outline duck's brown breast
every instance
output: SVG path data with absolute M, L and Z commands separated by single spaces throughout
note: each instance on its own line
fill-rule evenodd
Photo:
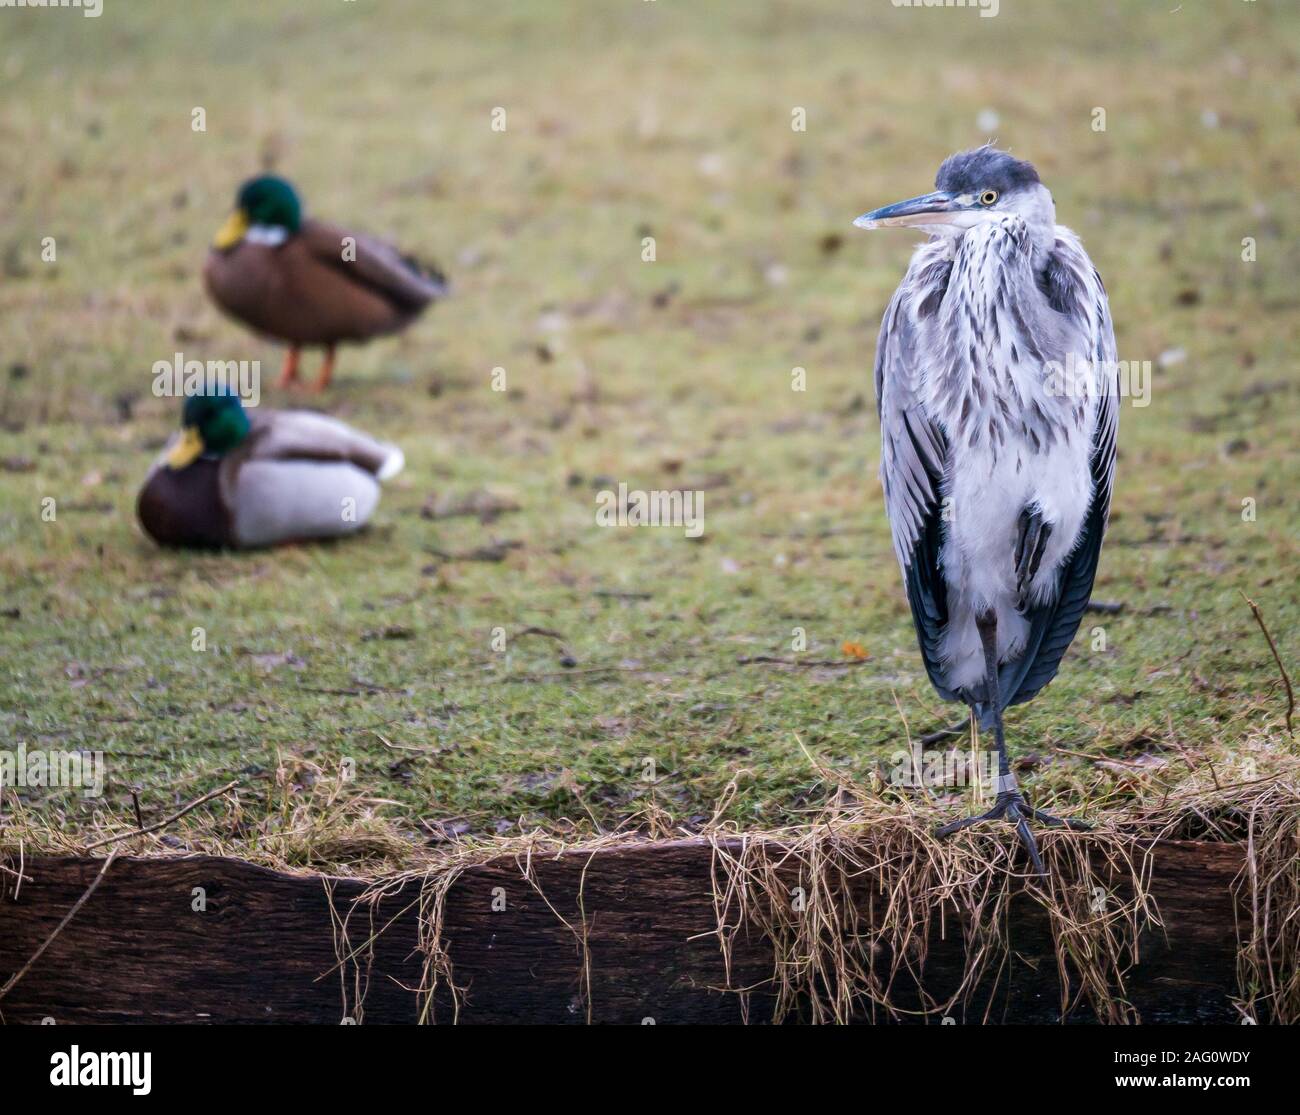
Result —
M 220 460 L 201 457 L 180 471 L 160 466 L 150 475 L 140 493 L 137 504 L 137 513 L 143 529 L 160 545 L 199 548 L 220 548 L 233 545 L 232 518 L 221 500 L 218 482 Z

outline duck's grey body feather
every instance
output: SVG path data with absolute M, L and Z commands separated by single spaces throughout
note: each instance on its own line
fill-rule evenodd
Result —
M 233 528 L 235 544 L 242 548 L 255 548 L 292 541 L 336 537 L 360 530 L 370 519 L 379 502 L 380 485 L 373 474 L 348 462 L 253 459 L 241 465 L 234 483 Z
M 377 440 L 334 418 L 306 411 L 278 411 L 252 417 L 252 427 L 246 442 L 224 462 L 221 476 L 224 499 L 231 511 L 236 545 L 248 547 L 266 546 L 292 540 L 334 537 L 349 534 L 365 526 L 379 503 L 380 481 L 401 468 L 401 452 L 394 446 Z

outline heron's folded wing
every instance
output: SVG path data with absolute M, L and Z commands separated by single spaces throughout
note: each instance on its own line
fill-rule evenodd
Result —
M 1119 394 L 1116 344 L 1104 286 L 1077 241 L 1058 241 L 1054 260 L 1062 277 L 1049 295 L 1086 324 L 1098 370 L 1097 382 L 1100 387 L 1090 461 L 1093 484 L 1092 500 L 1077 545 L 1063 566 L 1056 598 L 1026 614 L 1031 626 L 1022 658 L 1003 667 L 999 685 L 1006 705 L 1027 702 L 1055 676 L 1063 657 L 1077 631 L 1090 598 L 1108 519 L 1116 464 L 1119 409 Z
M 927 418 L 921 405 L 916 332 L 906 303 L 913 287 L 905 280 L 885 312 L 877 346 L 875 379 L 881 430 L 881 479 L 894 548 L 903 576 L 921 651 L 929 679 L 944 699 L 956 699 L 956 694 L 946 683 L 941 665 L 941 638 L 948 619 L 947 588 L 939 565 L 942 537 L 940 502 L 948 449 L 943 432 Z

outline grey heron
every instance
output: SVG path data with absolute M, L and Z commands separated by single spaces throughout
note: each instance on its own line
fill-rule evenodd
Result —
M 1086 828 L 1031 807 L 1010 768 L 1003 728 L 1003 709 L 1030 699 L 1054 677 L 1089 601 L 1107 520 L 1115 468 L 1118 409 L 1116 345 L 1104 285 L 1073 231 L 1056 224 L 1054 201 L 1032 164 L 987 146 L 951 155 L 938 169 L 935 191 L 866 213 L 853 223 L 862 228 L 908 227 L 928 232 L 884 314 L 876 352 L 875 378 L 881 433 L 881 479 L 893 541 L 928 678 L 942 698 L 968 703 L 983 730 L 993 730 L 998 766 L 995 805 L 985 813 L 941 826 L 941 837 L 986 819 L 1012 823 L 1039 876 L 1045 873 L 1030 822 Z

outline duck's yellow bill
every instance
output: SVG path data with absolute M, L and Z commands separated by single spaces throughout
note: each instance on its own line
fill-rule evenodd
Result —
M 201 455 L 204 449 L 204 443 L 197 429 L 193 427 L 184 427 L 180 439 L 167 454 L 166 463 L 168 467 L 175 470 L 185 468 Z
M 215 235 L 212 243 L 214 248 L 221 250 L 231 247 L 243 239 L 249 228 L 249 219 L 247 213 L 240 208 L 231 213 Z

